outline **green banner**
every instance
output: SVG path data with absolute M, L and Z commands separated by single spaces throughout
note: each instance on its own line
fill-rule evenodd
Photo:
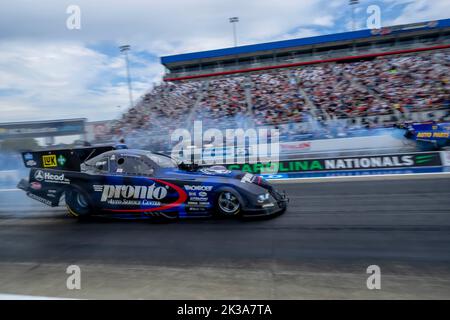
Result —
M 299 172 L 333 171 L 342 170 L 361 170 L 374 169 L 418 167 L 438 166 L 442 165 L 440 156 L 438 152 L 431 152 L 429 153 L 403 154 L 382 155 L 351 157 L 339 157 L 333 158 L 311 159 L 285 160 L 277 162 L 245 164 L 230 164 L 226 165 L 229 170 L 240 170 L 252 173 L 261 174 Z

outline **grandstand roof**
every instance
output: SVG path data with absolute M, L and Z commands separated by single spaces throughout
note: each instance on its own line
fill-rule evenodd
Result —
M 333 34 L 303 38 L 256 44 L 236 47 L 197 52 L 165 56 L 161 57 L 161 63 L 166 66 L 175 63 L 187 63 L 195 60 L 217 58 L 228 56 L 233 56 L 253 53 L 261 51 L 284 49 L 319 44 L 341 41 L 355 40 L 365 38 L 373 37 L 373 38 L 388 34 L 403 33 L 419 31 L 423 30 L 450 27 L 450 19 L 443 19 L 441 20 L 386 27 L 379 30 L 371 30 L 369 29 Z

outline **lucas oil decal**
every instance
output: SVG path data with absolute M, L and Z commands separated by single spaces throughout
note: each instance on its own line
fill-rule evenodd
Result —
M 179 187 L 169 182 L 157 179 L 149 179 L 149 185 L 134 185 L 130 184 L 124 185 L 93 185 L 94 191 L 100 193 L 100 202 L 112 205 L 117 206 L 117 209 L 105 209 L 103 210 L 118 212 L 141 212 L 160 211 L 181 205 L 187 198 L 187 194 Z M 139 209 L 121 209 L 121 207 L 139 207 Z

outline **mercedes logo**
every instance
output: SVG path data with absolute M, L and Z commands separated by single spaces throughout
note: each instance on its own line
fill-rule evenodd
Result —
M 42 170 L 38 170 L 37 172 L 36 170 L 34 177 L 37 181 L 41 181 L 44 180 L 44 175 Z

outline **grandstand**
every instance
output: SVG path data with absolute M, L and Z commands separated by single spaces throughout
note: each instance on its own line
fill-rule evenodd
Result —
M 167 70 L 163 82 L 153 88 L 132 108 L 126 112 L 113 128 L 115 136 L 125 136 L 139 146 L 162 146 L 167 144 L 170 131 L 178 127 L 189 128 L 194 120 L 202 120 L 207 127 L 227 128 L 257 126 L 275 126 L 280 129 L 283 138 L 296 140 L 367 134 L 367 130 L 388 127 L 399 121 L 432 119 L 439 120 L 449 116 L 450 93 L 450 19 L 390 27 L 379 30 L 365 30 L 201 52 L 162 57 L 161 61 Z

